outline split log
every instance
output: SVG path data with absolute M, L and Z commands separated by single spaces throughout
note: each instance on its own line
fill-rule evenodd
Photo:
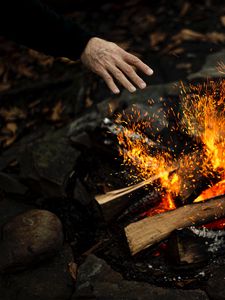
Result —
M 178 267 L 184 269 L 190 269 L 200 265 L 206 262 L 209 258 L 208 249 L 205 244 L 205 239 L 197 235 L 189 228 L 182 229 L 176 230 L 169 236 L 168 242 L 167 257 L 169 261 L 173 266 Z
M 133 185 L 123 188 L 111 191 L 105 194 L 99 195 L 98 194 L 95 198 L 99 205 L 100 205 L 105 221 L 108 222 L 115 218 L 120 212 L 127 207 L 130 201 L 130 197 L 123 197 L 147 185 L 152 183 L 157 180 L 164 175 L 174 171 L 176 169 L 172 169 L 170 170 L 151 177 L 148 179 L 134 185 Z
M 137 222 L 130 224 L 125 228 L 125 232 L 131 253 L 133 255 L 161 241 L 169 236 L 173 231 L 177 229 L 184 228 L 194 225 L 201 225 L 223 217 L 225 216 L 225 196 L 220 196 L 206 201 L 201 203 L 196 203 L 184 206 L 177 209 L 160 214 L 145 218 Z

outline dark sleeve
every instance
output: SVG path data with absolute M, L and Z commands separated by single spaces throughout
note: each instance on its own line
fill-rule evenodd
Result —
M 71 20 L 59 15 L 40 2 L 39 0 L 0 0 L 0 34 L 17 42 L 26 46 L 50 55 L 67 57 L 73 59 L 78 59 L 85 47 L 88 41 L 93 36 L 87 33 L 79 27 L 76 23 Z

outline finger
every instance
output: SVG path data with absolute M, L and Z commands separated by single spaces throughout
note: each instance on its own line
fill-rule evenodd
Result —
M 123 61 L 121 61 L 117 64 L 121 71 L 125 73 L 132 81 L 134 83 L 140 88 L 142 89 L 146 87 L 146 83 L 140 78 L 132 67 L 125 62 Z
M 140 60 L 140 59 L 135 56 L 131 54 L 126 52 L 125 58 L 127 62 L 131 64 L 139 69 L 143 72 L 148 75 L 152 75 L 153 74 L 153 70 L 147 65 Z
M 136 88 L 134 86 L 125 76 L 117 67 L 111 66 L 109 69 L 110 72 L 113 76 L 115 78 L 130 92 L 131 92 L 131 93 L 136 91 Z
M 115 94 L 121 93 L 120 92 L 120 91 L 114 82 L 114 81 L 111 75 L 106 71 L 102 71 L 99 75 L 101 76 L 111 91 Z

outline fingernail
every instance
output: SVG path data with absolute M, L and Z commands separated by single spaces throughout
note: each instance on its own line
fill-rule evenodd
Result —
M 150 68 L 149 68 L 146 73 L 148 75 L 152 75 L 153 74 L 153 70 Z
M 144 82 L 143 82 L 140 84 L 140 88 L 143 89 L 146 87 L 146 83 Z
M 136 88 L 135 87 L 131 87 L 130 90 L 130 92 L 135 92 L 136 90 Z
M 115 88 L 113 92 L 116 94 L 119 94 L 120 92 L 120 91 L 117 87 L 116 90 Z

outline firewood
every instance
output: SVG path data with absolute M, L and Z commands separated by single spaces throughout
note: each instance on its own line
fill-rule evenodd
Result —
M 152 183 L 164 175 L 172 172 L 176 169 L 174 168 L 175 169 L 170 169 L 169 171 L 161 173 L 157 175 L 153 176 L 148 179 L 136 184 L 123 188 L 111 191 L 105 194 L 99 195 L 98 194 L 95 198 L 96 200 L 100 206 L 105 219 L 105 221 L 110 221 L 124 209 L 125 209 L 130 201 L 129 197 L 123 197 L 147 185 Z
M 130 250 L 132 255 L 133 255 L 167 238 L 174 230 L 188 227 L 192 225 L 201 225 L 223 217 L 225 216 L 225 196 L 221 196 L 219 197 L 213 198 L 204 202 L 191 204 L 189 205 L 183 206 L 177 209 L 149 217 L 148 217 L 137 222 L 132 223 L 125 227 L 125 232 Z
M 188 228 L 176 230 L 169 236 L 168 242 L 167 257 L 169 261 L 173 266 L 186 269 L 190 269 L 202 264 L 208 260 L 209 256 L 205 243 L 205 239 L 193 233 L 193 231 Z

